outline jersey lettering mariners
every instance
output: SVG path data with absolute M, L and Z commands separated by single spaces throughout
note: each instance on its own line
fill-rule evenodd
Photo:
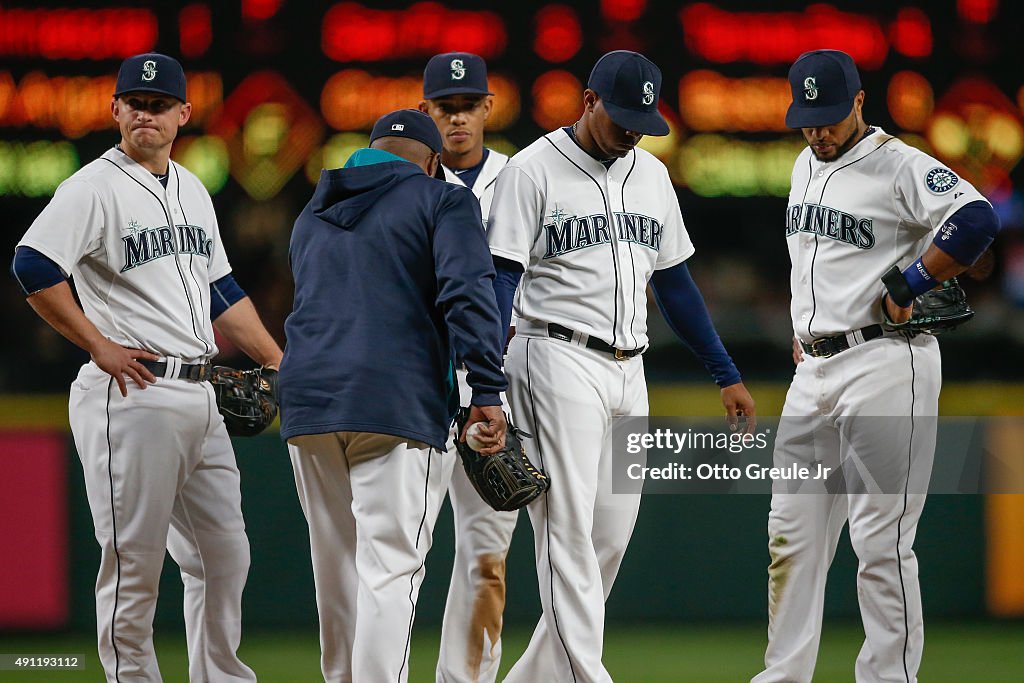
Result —
M 795 162 L 785 228 L 791 262 L 792 316 L 795 334 L 805 342 L 854 330 L 883 321 L 879 302 L 884 291 L 880 278 L 894 263 L 903 269 L 924 252 L 934 234 L 956 210 L 973 201 L 985 200 L 976 189 L 935 159 L 877 128 L 840 158 L 830 162 L 819 162 L 807 147 Z
M 118 150 L 112 149 L 67 179 L 18 244 L 34 248 L 56 262 L 66 274 L 72 275 L 85 313 L 103 335 L 123 346 L 140 348 L 195 363 L 217 354 L 210 317 L 209 284 L 232 271 L 222 247 L 216 217 L 208 193 L 195 176 L 171 161 L 166 189 L 150 172 Z
M 641 348 L 647 345 L 647 306 L 646 287 L 654 270 L 671 267 L 692 256 L 694 249 L 681 217 L 677 196 L 663 164 L 644 150 L 636 149 L 607 168 L 582 150 L 561 128 L 542 137 L 513 157 L 499 175 L 490 213 L 489 244 L 493 254 L 520 263 L 526 271 L 517 292 L 514 311 L 517 318 L 563 325 L 623 349 Z

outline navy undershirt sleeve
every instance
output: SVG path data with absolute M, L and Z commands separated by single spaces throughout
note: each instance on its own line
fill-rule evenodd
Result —
M 717 334 L 702 296 L 684 262 L 672 267 L 654 272 L 651 281 L 657 303 L 670 327 L 684 344 L 688 346 L 703 363 L 718 385 L 723 388 L 741 382 L 740 374 Z
M 494 284 L 495 295 L 502 323 L 502 329 L 507 331 L 511 324 L 511 319 L 514 296 L 523 272 L 522 266 L 517 262 L 494 255 L 493 260 L 496 273 Z
M 966 266 L 971 266 L 992 242 L 1000 229 L 1000 222 L 998 216 L 988 202 L 977 200 L 964 205 L 953 214 L 936 233 L 932 243 L 959 263 Z
M 67 279 L 65 275 L 55 262 L 34 248 L 22 246 L 16 249 L 10 268 L 11 274 L 17 282 L 22 291 L 26 296 L 58 284 Z
M 230 273 L 210 284 L 211 304 L 211 321 L 215 320 L 235 303 L 245 297 L 245 293 L 235 280 Z

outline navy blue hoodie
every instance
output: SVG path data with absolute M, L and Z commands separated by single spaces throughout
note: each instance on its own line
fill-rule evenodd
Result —
M 444 449 L 451 417 L 449 402 L 453 386 L 452 359 L 455 353 L 465 362 L 475 405 L 501 405 L 498 394 L 507 387 L 501 368 L 502 331 L 493 288 L 494 271 L 476 199 L 471 190 L 431 178 L 414 164 L 377 151 L 367 157 L 397 160 L 323 171 L 314 195 L 295 222 L 290 245 L 290 262 L 295 284 L 294 307 L 285 324 L 287 341 L 279 375 L 282 437 L 341 431 L 381 433 L 405 437 Z

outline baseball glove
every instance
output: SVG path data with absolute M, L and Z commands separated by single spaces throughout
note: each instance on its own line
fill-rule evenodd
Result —
M 964 291 L 955 277 L 944 282 L 938 287 L 922 294 L 914 299 L 912 313 L 910 319 L 903 323 L 894 323 L 889 316 L 883 301 L 882 310 L 886 328 L 890 330 L 937 335 L 954 329 L 970 320 L 975 313 L 968 303 Z
M 544 472 L 535 467 L 528 458 L 522 443 L 522 438 L 531 438 L 529 434 L 515 427 L 509 418 L 504 449 L 488 456 L 478 453 L 456 437 L 456 446 L 468 478 L 482 499 L 494 509 L 500 511 L 516 510 L 526 505 L 548 490 L 550 481 Z M 469 408 L 459 408 L 456 416 L 457 434 L 462 434 L 469 416 Z
M 251 436 L 261 433 L 273 422 L 278 413 L 277 390 L 277 371 L 270 369 L 238 370 L 225 366 L 213 366 L 210 382 L 213 386 L 219 411 L 223 417 L 228 433 L 234 436 Z

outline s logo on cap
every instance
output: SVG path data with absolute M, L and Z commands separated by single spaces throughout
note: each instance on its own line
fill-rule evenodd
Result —
M 804 81 L 804 94 L 807 101 L 812 101 L 818 98 L 818 90 L 816 84 L 816 78 L 813 76 L 808 76 Z
M 644 105 L 649 106 L 654 102 L 655 97 L 654 90 L 654 84 L 650 81 L 645 81 L 643 84 L 643 91 L 644 95 L 642 101 Z
M 466 70 L 462 59 L 457 58 L 452 60 L 450 65 L 451 71 L 451 76 L 453 80 L 460 80 L 464 78 L 466 74 Z
M 156 62 L 153 60 L 146 60 L 143 64 L 142 80 L 148 82 L 154 80 L 157 73 Z

